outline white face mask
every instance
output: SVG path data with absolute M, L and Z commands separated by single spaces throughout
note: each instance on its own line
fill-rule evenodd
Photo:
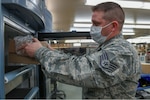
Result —
M 111 23 L 112 25 L 112 22 L 102 27 L 98 26 L 92 26 L 91 29 L 90 34 L 92 39 L 96 42 L 101 45 L 101 44 L 105 42 L 107 38 L 107 36 L 103 36 L 101 32 L 103 28 L 104 28 L 110 25 Z M 109 36 L 111 34 L 110 32 Z

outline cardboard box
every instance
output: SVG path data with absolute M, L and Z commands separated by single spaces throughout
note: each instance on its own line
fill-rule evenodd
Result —
M 22 56 L 18 55 L 14 53 L 10 53 L 8 59 L 9 64 L 10 63 L 17 64 L 41 64 L 33 58 Z
M 142 73 L 145 74 L 150 74 L 150 63 L 142 63 Z
M 8 63 L 21 64 L 40 64 L 36 59 L 25 56 L 21 56 L 16 54 L 15 41 L 13 40 L 9 40 L 9 46 L 8 50 L 9 48 L 8 52 L 9 50 L 8 59 Z M 45 41 L 41 41 L 41 42 L 43 46 L 47 47 L 47 42 Z

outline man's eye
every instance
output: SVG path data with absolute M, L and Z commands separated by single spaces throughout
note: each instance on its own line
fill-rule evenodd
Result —
M 96 26 L 100 26 L 102 24 L 100 23 L 95 23 Z
M 95 26 L 99 26 L 99 24 L 97 23 L 92 24 Z

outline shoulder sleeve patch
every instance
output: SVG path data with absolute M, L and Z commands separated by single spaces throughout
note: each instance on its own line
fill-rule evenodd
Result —
M 102 70 L 103 71 L 108 74 L 111 75 L 115 74 L 115 73 L 119 67 L 111 62 L 110 61 L 107 53 L 105 51 L 100 57 L 100 66 L 99 66 Z

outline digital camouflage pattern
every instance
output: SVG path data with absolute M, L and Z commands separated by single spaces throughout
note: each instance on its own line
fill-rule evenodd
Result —
M 83 88 L 83 98 L 88 99 L 86 98 L 93 99 L 99 99 L 103 98 L 108 99 L 116 98 L 118 99 L 131 98 L 135 98 L 136 88 L 137 90 L 138 81 L 140 77 L 141 69 L 141 65 L 138 56 L 137 52 L 133 46 L 123 38 L 121 34 L 108 41 L 101 46 L 99 47 L 93 52 L 89 54 L 86 54 L 82 56 L 78 56 L 67 54 L 64 53 L 56 50 L 52 51 L 47 48 L 43 47 L 37 50 L 35 54 L 35 56 L 40 62 L 43 67 L 44 71 L 49 77 L 54 78 L 58 81 L 61 82 L 72 85 L 79 86 Z

